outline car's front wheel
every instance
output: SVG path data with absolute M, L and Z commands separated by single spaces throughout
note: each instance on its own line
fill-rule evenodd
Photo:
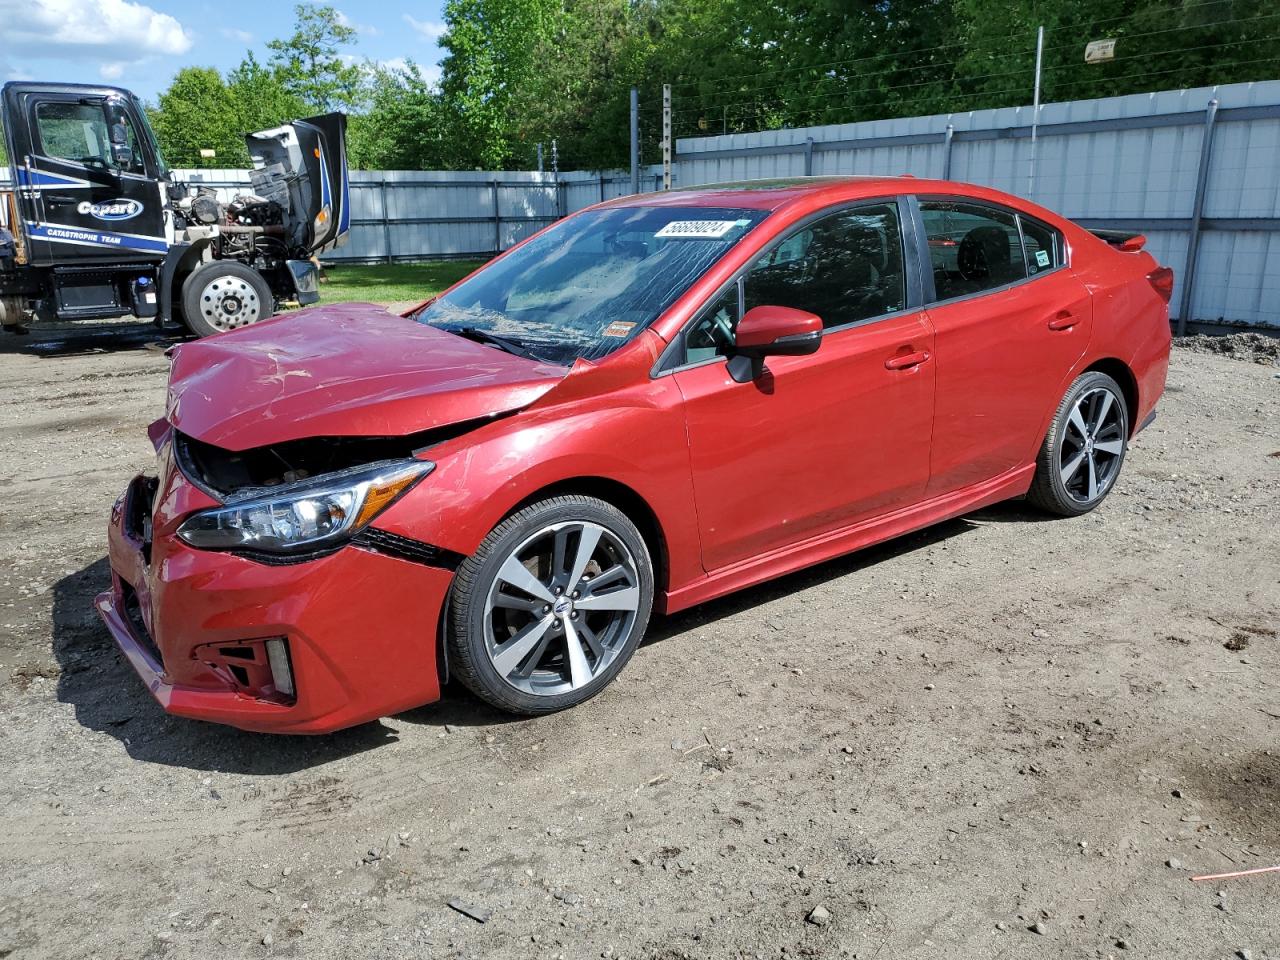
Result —
M 1089 371 L 1077 378 L 1068 390 L 1056 412 L 1037 459 L 1037 468 L 1028 497 L 1033 503 L 1049 512 L 1064 516 L 1077 516 L 1094 509 L 1112 489 L 1120 473 L 1126 453 L 1130 417 L 1123 391 L 1112 377 L 1098 371 Z
M 459 569 L 452 589 L 449 623 L 450 669 L 467 687 L 491 705 L 527 716 L 548 713 L 583 703 L 604 688 L 628 662 L 643 637 L 652 607 L 654 586 L 652 563 L 645 541 L 628 517 L 611 504 L 587 496 L 569 495 L 543 500 L 521 509 L 498 525 Z

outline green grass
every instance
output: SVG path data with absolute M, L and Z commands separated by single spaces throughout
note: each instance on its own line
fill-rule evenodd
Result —
M 379 303 L 396 303 L 423 300 L 443 290 L 478 267 L 480 261 L 437 261 L 417 264 L 399 264 L 364 266 L 348 265 L 326 266 L 325 271 L 326 281 L 320 284 L 321 303 L 360 301 Z

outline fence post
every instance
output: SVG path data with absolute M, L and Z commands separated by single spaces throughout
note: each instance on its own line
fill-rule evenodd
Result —
M 1201 150 L 1192 212 L 1186 264 L 1183 280 L 1176 335 L 1184 337 L 1193 301 L 1194 279 L 1198 256 L 1198 248 L 1211 155 L 1216 116 L 1219 105 L 1218 99 L 1210 99 L 1207 105 L 1203 130 Z
M 813 172 L 814 137 L 806 137 L 804 153 L 804 176 L 812 176 Z
M 635 86 L 630 89 L 630 162 L 631 195 L 640 193 L 639 155 L 638 108 L 638 90 Z
M 600 202 L 604 202 L 606 198 L 606 177 L 602 174 L 599 178 L 599 198 Z
M 562 218 L 566 216 L 567 196 L 567 185 L 565 181 L 557 180 L 555 184 L 556 194 L 556 213 L 557 219 Z
M 954 125 L 949 123 L 945 128 L 943 144 L 944 150 L 942 180 L 951 180 L 952 156 L 952 149 L 954 134 Z
M 384 176 L 379 182 L 380 188 L 380 197 L 386 264 L 393 263 L 390 226 L 390 216 L 387 204 L 387 183 Z
M 495 178 L 491 183 L 493 210 L 494 234 L 494 253 L 500 253 L 502 249 L 501 238 L 500 202 L 499 191 L 499 181 Z

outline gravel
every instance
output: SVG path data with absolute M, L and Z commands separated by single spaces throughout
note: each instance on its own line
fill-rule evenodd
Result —
M 582 708 L 537 719 L 504 718 L 452 687 L 443 702 L 325 738 L 266 737 L 164 716 L 111 645 L 90 606 L 107 581 L 103 530 L 112 502 L 133 473 L 152 468 L 144 427 L 163 410 L 165 359 L 141 330 L 130 340 L 52 338 L 0 338 L 0 492 L 0 663 L 1 951 L 24 958 L 290 956 L 624 957 L 645 960 L 796 956 L 929 957 L 970 960 L 1035 953 L 1106 957 L 1122 935 L 1136 957 L 1217 957 L 1280 942 L 1273 875 L 1231 880 L 1229 916 L 1212 907 L 1222 899 L 1162 865 L 1174 858 L 1206 874 L 1280 862 L 1280 788 L 1279 623 L 1280 383 L 1272 368 L 1179 347 L 1158 419 L 1134 441 L 1119 487 L 1098 512 L 1050 522 L 1019 504 L 1004 504 L 654 623 L 651 637 L 616 684 Z M 493 914 L 482 924 L 447 906 L 451 899 Z M 1246 655 L 1223 647 L 1236 632 L 1251 637 Z M 832 917 L 825 926 L 806 921 L 819 905 Z

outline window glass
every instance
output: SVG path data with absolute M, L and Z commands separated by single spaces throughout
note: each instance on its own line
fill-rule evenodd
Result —
M 1011 212 L 984 205 L 960 202 L 925 200 L 920 205 L 928 241 L 937 300 L 945 300 L 977 293 L 1023 279 L 1027 276 L 1016 219 Z
M 808 311 L 820 317 L 825 328 L 841 326 L 903 309 L 905 305 L 905 271 L 896 203 L 886 203 L 847 210 L 817 221 L 789 237 L 754 265 L 745 282 L 745 309 L 763 305 L 787 306 Z
M 1019 217 L 1021 227 L 1028 274 L 1033 275 L 1052 269 L 1060 263 L 1060 246 L 1057 241 L 1057 232 L 1048 227 L 1024 217 Z
M 905 305 L 905 275 L 897 204 L 887 203 L 847 210 L 817 221 L 793 233 L 757 261 L 745 278 L 745 309 L 763 305 L 795 307 L 817 314 L 828 329 L 904 309 Z M 707 308 L 687 332 L 684 362 L 690 363 L 731 352 L 734 331 L 740 318 L 736 286 Z
M 101 105 L 54 101 L 39 103 L 36 108 L 37 126 L 44 155 L 92 167 L 117 169 L 119 165 L 113 160 L 106 116 Z M 126 129 L 126 141 L 132 152 L 132 161 L 123 167 L 127 172 L 143 172 L 143 160 L 136 132 L 127 116 L 123 116 L 122 121 Z
M 566 219 L 476 273 L 417 313 L 416 320 L 448 330 L 488 333 L 514 342 L 537 358 L 563 364 L 603 357 L 638 335 L 767 215 L 767 211 L 731 208 L 661 206 L 607 208 L 585 212 Z

